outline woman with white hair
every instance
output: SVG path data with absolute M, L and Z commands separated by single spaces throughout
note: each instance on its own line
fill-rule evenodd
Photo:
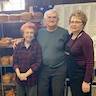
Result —
M 34 35 L 36 31 L 36 27 L 35 24 L 34 24 L 30 22 L 26 23 L 21 26 L 21 29 L 24 40 L 17 45 L 14 50 L 13 57 L 13 63 L 16 74 L 16 96 L 37 96 L 37 76 L 38 70 L 40 66 L 42 57 L 41 52 L 41 48 Z

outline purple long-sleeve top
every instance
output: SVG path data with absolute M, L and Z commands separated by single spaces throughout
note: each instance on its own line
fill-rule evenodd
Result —
M 35 40 L 32 40 L 30 47 L 27 49 L 24 44 L 24 42 L 19 43 L 14 51 L 13 57 L 13 61 L 14 69 L 19 68 L 20 72 L 22 73 L 26 72 L 31 68 L 33 72 L 33 74 L 29 76 L 28 77 L 26 81 L 19 81 L 21 80 L 17 77 L 16 79 L 17 83 L 22 85 L 27 86 L 25 85 L 31 86 L 35 85 L 37 81 L 37 73 L 39 72 L 37 72 L 40 66 L 42 57 L 41 51 L 41 47 L 40 47 L 38 42 L 36 41 L 38 40 L 33 39 Z
M 83 31 L 81 36 L 77 38 L 74 44 L 73 45 L 71 44 L 75 41 L 74 40 L 70 39 L 67 45 L 71 50 L 70 49 L 71 53 L 71 54 L 74 59 L 78 65 L 82 66 L 85 72 L 83 73 L 85 73 L 84 76 L 84 81 L 86 82 L 90 82 L 90 81 L 92 78 L 93 69 L 94 61 L 94 55 L 93 46 L 93 42 L 89 35 L 87 34 Z

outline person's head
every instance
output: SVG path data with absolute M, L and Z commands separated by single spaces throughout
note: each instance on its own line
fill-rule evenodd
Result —
M 49 10 L 44 13 L 44 20 L 45 26 L 51 28 L 49 27 L 54 27 L 52 28 L 57 27 L 58 22 L 59 18 L 57 13 L 56 10 L 52 9 Z
M 23 33 L 23 37 L 25 41 L 30 42 L 31 42 L 34 37 L 36 31 L 36 27 L 34 23 L 28 22 L 24 24 L 21 26 L 21 32 Z
M 79 32 L 83 30 L 87 22 L 87 17 L 84 12 L 81 11 L 81 10 L 77 10 L 73 12 L 69 18 L 69 23 L 70 31 L 73 32 Z

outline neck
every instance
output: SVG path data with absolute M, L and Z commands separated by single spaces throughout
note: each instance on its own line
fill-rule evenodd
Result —
M 82 31 L 78 32 L 74 32 L 72 36 L 72 40 L 73 39 L 77 38 L 81 36 L 81 34 L 78 34 Z
M 30 45 L 31 43 L 31 41 L 25 41 L 24 44 L 26 45 Z
M 73 35 L 76 36 L 82 31 L 78 32 L 73 32 Z
M 31 43 L 32 42 L 26 41 L 25 40 L 24 44 L 26 48 L 30 48 L 29 47 Z
M 57 28 L 57 26 L 53 26 L 55 27 L 47 27 L 47 30 L 50 32 L 52 32 L 56 30 Z

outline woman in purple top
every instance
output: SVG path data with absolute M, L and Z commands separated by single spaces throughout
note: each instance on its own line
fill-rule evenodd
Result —
M 17 76 L 16 80 L 17 84 L 16 96 L 37 96 L 37 73 L 39 72 L 37 72 L 40 66 L 41 60 L 41 50 L 40 46 L 34 36 L 36 30 L 36 26 L 32 23 L 28 22 L 29 23 L 26 23 L 21 26 L 21 30 L 23 34 L 24 39 L 22 43 L 21 41 L 16 47 L 14 51 L 13 58 L 13 62 L 15 71 Z
M 71 15 L 69 19 L 69 26 L 70 30 L 72 33 L 72 34 L 69 41 L 68 42 L 66 46 L 66 50 L 65 53 L 68 60 L 67 59 L 68 65 L 68 75 L 70 79 L 70 85 L 72 93 L 72 96 L 91 96 L 91 90 L 90 86 L 92 78 L 93 69 L 94 59 L 93 42 L 89 35 L 83 31 L 83 30 L 85 26 L 87 21 L 87 17 L 86 16 L 82 11 L 78 10 L 71 14 Z

